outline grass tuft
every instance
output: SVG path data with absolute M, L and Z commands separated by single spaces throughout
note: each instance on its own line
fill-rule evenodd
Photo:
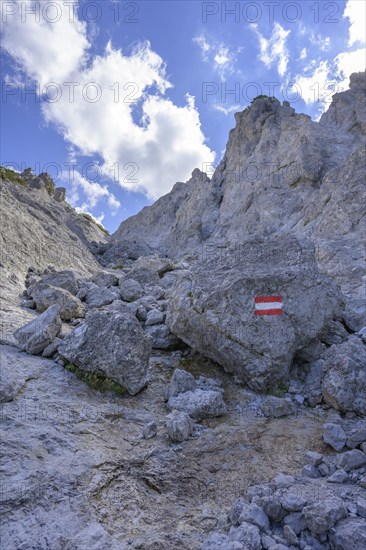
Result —
M 97 391 L 102 393 L 111 392 L 124 396 L 127 395 L 127 391 L 123 387 L 107 378 L 103 373 L 90 373 L 82 370 L 78 367 L 72 363 L 68 363 L 64 365 L 66 370 L 75 374 L 77 378 L 85 382 L 88 386 Z
M 4 180 L 19 184 L 26 188 L 27 188 L 27 186 L 26 182 L 19 174 L 12 170 L 11 169 L 0 166 L 0 178 Z
M 108 236 L 110 235 L 109 231 L 104 227 L 100 224 L 96 222 L 92 216 L 86 213 L 83 213 L 82 216 L 86 219 L 95 224 L 102 232 Z

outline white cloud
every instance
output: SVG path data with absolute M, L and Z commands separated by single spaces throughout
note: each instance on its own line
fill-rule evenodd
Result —
M 212 39 L 208 40 L 202 32 L 201 34 L 193 38 L 193 40 L 200 48 L 203 61 L 209 64 L 215 72 L 217 72 L 222 79 L 235 72 L 239 72 L 236 66 L 237 62 L 237 54 L 241 52 L 243 48 L 241 47 L 235 50 L 231 49 L 221 42 Z
M 309 76 L 299 75 L 295 78 L 295 82 L 303 99 L 306 104 L 322 103 L 329 91 L 326 86 L 330 79 L 330 69 L 327 61 L 322 61 Z
M 235 104 L 225 108 L 224 104 L 216 103 L 213 106 L 214 110 L 215 110 L 224 114 L 228 116 L 232 114 L 232 113 L 239 112 L 243 108 L 239 105 Z
M 349 45 L 351 46 L 357 42 L 365 43 L 366 29 L 366 3 L 362 0 L 348 0 L 344 12 L 343 17 L 348 18 L 350 22 L 349 33 Z
M 106 197 L 109 208 L 110 207 L 112 211 L 118 209 L 121 205 L 117 198 L 110 191 L 107 186 L 104 186 L 96 182 L 91 181 L 82 176 L 78 170 L 74 169 L 70 169 L 69 171 L 63 173 L 63 180 L 68 182 L 71 187 L 71 195 L 69 199 L 71 204 L 76 206 L 79 199 L 79 190 L 82 190 L 86 198 L 82 206 L 84 212 L 88 208 L 93 209 L 102 197 Z
M 339 80 L 340 92 L 349 88 L 349 78 L 352 73 L 364 71 L 366 63 L 365 62 L 365 48 L 360 48 L 353 51 L 340 53 L 335 59 L 336 64 L 337 68 L 337 75 Z
M 177 106 L 163 95 L 172 86 L 166 77 L 166 69 L 163 61 L 147 42 L 135 45 L 129 55 L 108 44 L 103 55 L 91 56 L 85 27 L 76 17 L 73 24 L 66 17 L 51 26 L 43 21 L 37 25 L 31 17 L 22 24 L 18 15 L 8 18 L 4 32 L 4 48 L 17 62 L 29 78 L 38 80 L 42 86 L 52 81 L 58 83 L 58 101 L 44 101 L 41 105 L 46 122 L 57 126 L 71 148 L 84 155 L 97 155 L 103 158 L 102 168 L 105 175 L 118 174 L 118 184 L 131 190 L 143 191 L 151 198 L 156 198 L 168 192 L 177 181 L 187 180 L 194 168 L 214 159 L 214 154 L 205 143 L 193 97 L 187 97 L 185 106 Z M 92 183 L 87 189 L 85 181 L 78 180 L 78 184 L 88 196 L 91 209 L 102 196 L 108 199 L 110 207 L 116 206 L 104 187 Z M 225 65 L 225 51 L 217 59 L 218 64 Z
M 86 60 L 86 54 L 89 44 L 86 33 L 86 25 L 76 18 L 70 18 L 70 14 L 61 0 L 54 0 L 53 4 L 58 5 L 58 12 L 59 20 L 54 23 L 50 23 L 55 15 L 45 13 L 45 19 L 40 14 L 40 22 L 37 22 L 37 17 L 28 12 L 33 8 L 36 14 L 40 4 L 31 0 L 15 0 L 15 4 L 18 4 L 18 12 L 14 15 L 8 15 L 7 22 L 3 24 L 2 33 L 3 47 L 30 77 L 39 83 L 42 88 L 49 82 L 63 82 L 72 74 L 79 70 Z M 71 2 L 77 3 L 77 0 L 71 0 Z
M 318 114 L 320 116 L 325 111 L 331 102 L 333 94 L 347 90 L 349 86 L 350 75 L 355 72 L 365 71 L 365 52 L 363 48 L 354 51 L 342 52 L 336 56 L 332 64 L 325 60 L 318 63 L 314 61 L 308 68 L 312 67 L 316 64 L 316 68 L 308 75 L 298 74 L 294 80 L 299 89 L 301 95 L 306 104 L 310 105 L 315 104 L 319 105 Z
M 268 40 L 259 32 L 257 24 L 249 24 L 250 28 L 256 33 L 259 41 L 260 50 L 259 59 L 265 64 L 267 68 L 271 68 L 274 63 L 277 62 L 277 69 L 280 76 L 284 76 L 286 72 L 289 60 L 289 53 L 286 47 L 286 41 L 291 31 L 284 29 L 279 23 L 275 22 L 271 36 Z
M 300 55 L 300 59 L 302 60 L 306 58 L 307 56 L 307 52 L 306 48 L 303 48 L 301 51 Z

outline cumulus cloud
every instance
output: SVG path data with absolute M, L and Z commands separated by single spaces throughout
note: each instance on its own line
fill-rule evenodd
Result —
M 64 172 L 62 176 L 62 179 L 70 184 L 71 190 L 71 194 L 69 200 L 72 205 L 76 206 L 79 200 L 79 193 L 81 190 L 86 198 L 81 207 L 81 211 L 85 211 L 88 209 L 93 209 L 102 197 L 107 198 L 107 203 L 111 210 L 117 210 L 121 205 L 117 198 L 113 194 L 104 184 L 104 186 L 95 181 L 86 178 L 70 165 L 69 170 Z
M 266 39 L 263 34 L 262 35 L 258 29 L 258 25 L 254 23 L 249 25 L 251 29 L 255 32 L 258 38 L 260 50 L 259 59 L 264 63 L 267 68 L 271 68 L 277 62 L 277 70 L 280 76 L 284 76 L 287 70 L 289 59 L 289 53 L 286 45 L 286 41 L 291 31 L 284 29 L 279 23 L 275 22 L 272 33 L 269 39 Z
M 351 46 L 358 42 L 365 43 L 366 27 L 365 28 L 366 14 L 366 3 L 361 0 L 348 0 L 344 12 L 343 17 L 348 18 L 350 22 L 349 33 L 349 45 Z
M 14 15 L 8 15 L 2 30 L 2 39 L 3 47 L 29 76 L 40 84 L 41 89 L 50 82 L 62 82 L 75 72 L 85 63 L 87 50 L 90 46 L 87 36 L 86 25 L 75 17 L 70 17 L 69 9 L 77 7 L 77 0 L 72 0 L 67 10 L 61 0 L 52 1 L 58 11 L 48 11 L 43 18 L 40 9 L 41 4 L 32 0 L 15 0 L 14 4 L 17 8 Z M 54 18 L 56 22 L 52 22 Z
M 333 94 L 347 90 L 349 86 L 350 75 L 355 72 L 365 71 L 365 53 L 363 47 L 354 51 L 342 52 L 336 56 L 332 64 L 325 60 L 309 65 L 309 67 L 317 67 L 306 75 L 301 74 L 297 75 L 294 81 L 297 86 L 301 96 L 306 104 L 310 105 L 314 104 L 318 104 L 318 119 L 331 103 Z
M 136 44 L 128 54 L 108 43 L 103 54 L 92 56 L 85 26 L 75 17 L 71 23 L 68 14 L 52 25 L 44 21 L 37 23 L 30 17 L 22 24 L 19 13 L 9 18 L 4 27 L 4 47 L 28 77 L 39 82 L 42 88 L 51 82 L 57 84 L 48 87 L 48 97 L 40 104 L 45 120 L 57 127 L 74 151 L 84 155 L 98 155 L 102 160 L 101 168 L 104 174 L 130 190 L 141 191 L 154 199 L 170 191 L 175 182 L 187 180 L 194 168 L 214 159 L 214 154 L 206 144 L 194 98 L 187 96 L 185 104 L 179 107 L 166 97 L 166 92 L 172 85 L 167 78 L 165 63 L 148 42 Z M 116 205 L 104 186 L 87 185 L 81 176 L 74 183 L 89 197 L 88 204 L 91 209 L 101 197 L 107 198 L 111 208 Z M 224 57 L 217 62 L 224 63 Z
M 203 61 L 209 64 L 214 71 L 223 79 L 234 72 L 238 72 L 236 68 L 237 56 L 242 50 L 242 48 L 234 49 L 230 48 L 223 43 L 216 40 L 207 38 L 203 32 L 192 39 L 200 48 Z

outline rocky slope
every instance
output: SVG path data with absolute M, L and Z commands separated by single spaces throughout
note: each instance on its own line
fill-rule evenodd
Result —
M 24 281 L 29 265 L 44 270 L 49 263 L 60 269 L 71 268 L 82 274 L 89 274 L 98 269 L 98 264 L 93 255 L 93 247 L 106 242 L 106 236 L 96 225 L 77 213 L 65 200 L 65 190 L 61 188 L 55 189 L 52 181 L 47 175 L 33 176 L 29 170 L 23 173 L 24 185 L 5 177 L 5 172 L 0 172 L 0 213 L 1 225 L 0 240 L 1 262 L 0 266 L 1 278 L 1 311 L 8 313 L 2 320 L 2 339 L 10 339 L 13 331 L 20 324 L 15 322 L 14 308 L 19 305 L 19 295 L 24 291 Z M 25 312 L 24 319 L 28 318 Z
M 2 373 L 0 387 L 2 459 L 1 514 L 1 546 L 11 550 L 157 549 L 218 550 L 352 550 L 365 546 L 366 492 L 366 332 L 363 295 L 365 207 L 364 203 L 365 75 L 352 75 L 351 90 L 337 96 L 319 124 L 276 100 L 261 98 L 236 118 L 237 126 L 231 133 L 226 153 L 211 181 L 197 169 L 189 182 L 176 184 L 172 192 L 124 223 L 110 241 L 98 227 L 74 212 L 46 174 L 5 175 L 1 169 L 1 271 Z
M 231 131 L 225 154 L 211 180 L 197 169 L 187 183 L 177 183 L 171 192 L 123 223 L 112 237 L 104 257 L 104 264 L 115 263 L 128 253 L 133 242 L 135 251 L 141 246 L 147 254 L 147 246 L 171 257 L 193 255 L 197 257 L 218 256 L 227 248 L 240 248 L 241 243 L 251 237 L 289 233 L 309 236 L 315 242 L 317 259 L 321 269 L 339 283 L 347 299 L 344 317 L 352 331 L 361 328 L 365 323 L 365 238 L 366 234 L 364 168 L 366 93 L 365 72 L 351 75 L 350 90 L 335 95 L 329 109 L 317 124 L 304 114 L 298 114 L 286 101 L 282 105 L 277 99 L 257 98 L 248 109 L 235 115 L 236 127 Z

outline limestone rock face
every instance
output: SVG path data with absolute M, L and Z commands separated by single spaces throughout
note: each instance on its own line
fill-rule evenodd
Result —
M 58 304 L 60 311 L 60 316 L 62 320 L 71 320 L 75 318 L 83 317 L 85 314 L 85 308 L 79 299 L 66 290 L 64 289 L 55 287 L 41 282 L 39 282 L 30 289 L 31 296 L 35 303 L 37 311 L 42 312 L 52 305 L 54 304 Z
M 111 239 L 104 258 L 107 263 L 115 259 L 134 242 L 136 248 L 148 247 L 150 254 L 155 251 L 173 258 L 188 256 L 199 258 L 218 255 L 218 251 L 234 245 L 238 247 L 249 237 L 267 237 L 290 232 L 307 236 L 315 243 L 317 260 L 321 269 L 339 283 L 346 298 L 344 319 L 351 330 L 359 330 L 365 325 L 366 313 L 363 278 L 366 274 L 364 262 L 364 238 L 366 231 L 364 208 L 366 200 L 364 181 L 365 176 L 364 153 L 366 126 L 366 95 L 365 72 L 351 75 L 350 89 L 334 96 L 331 105 L 318 124 L 307 116 L 295 113 L 288 103 L 265 97 L 255 100 L 250 107 L 235 115 L 236 126 L 230 133 L 225 155 L 209 180 L 204 173 L 195 169 L 189 182 L 176 184 L 172 191 L 133 217 L 123 222 Z
M 322 384 L 322 391 L 325 401 L 330 405 L 341 412 L 352 411 L 362 415 L 366 415 L 366 346 L 359 337 L 351 336 L 347 341 L 341 344 L 331 346 L 324 355 L 325 360 L 323 369 L 325 373 Z
M 258 239 L 244 244 L 239 254 L 229 252 L 218 262 L 216 258 L 197 263 L 183 273 L 171 290 L 166 322 L 173 333 L 193 348 L 220 364 L 228 372 L 233 372 L 254 390 L 265 390 L 285 382 L 295 353 L 317 337 L 326 323 L 339 311 L 341 300 L 336 285 L 324 275 L 320 274 L 316 265 L 313 248 L 309 241 L 288 236 L 264 241 Z M 283 313 L 278 315 L 255 315 L 255 296 L 266 296 L 280 295 L 283 302 Z
M 2 333 L 6 341 L 13 342 L 13 331 L 31 318 L 27 315 L 19 323 L 17 310 L 20 295 L 24 289 L 24 280 L 29 266 L 34 266 L 36 270 L 43 271 L 50 263 L 58 270 L 72 270 L 83 275 L 90 275 L 101 268 L 93 255 L 93 243 L 104 243 L 107 237 L 97 226 L 77 213 L 67 202 L 59 202 L 43 189 L 26 188 L 12 182 L 0 179 L 0 263 L 1 289 L 0 308 L 8 311 L 3 322 Z M 70 291 L 72 287 L 50 281 L 50 283 Z
M 66 338 L 58 349 L 60 355 L 86 372 L 95 373 L 103 373 L 106 377 L 122 386 L 132 395 L 138 393 L 147 383 L 148 362 L 151 350 L 151 343 L 134 315 L 126 310 L 122 313 L 115 311 L 100 311 L 87 314 L 84 324 L 77 328 Z
M 60 333 L 62 325 L 59 313 L 60 310 L 58 305 L 52 305 L 38 317 L 23 327 L 19 328 L 15 333 L 15 337 L 22 349 L 32 355 L 37 355 L 42 353 L 42 352 L 56 337 Z

